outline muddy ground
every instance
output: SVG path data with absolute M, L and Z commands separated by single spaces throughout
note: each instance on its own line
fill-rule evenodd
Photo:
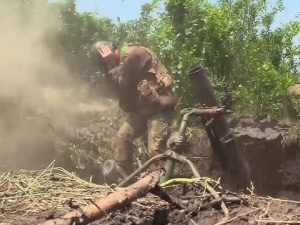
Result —
M 97 110 L 88 108 L 79 110 L 74 110 L 73 115 L 76 119 L 76 126 L 65 127 L 63 131 L 59 130 L 52 126 L 51 119 L 46 120 L 42 117 L 35 117 L 27 118 L 32 135 L 31 139 L 24 139 L 20 138 L 14 151 L 8 156 L 0 156 L 0 170 L 5 171 L 23 169 L 33 170 L 35 169 L 44 168 L 56 159 L 56 165 L 77 173 L 80 177 L 91 180 L 97 183 L 103 183 L 104 180 L 101 174 L 101 165 L 105 160 L 113 157 L 113 145 L 112 141 L 122 123 L 124 115 L 115 105 L 108 106 L 102 110 Z M 267 117 L 241 117 L 228 120 L 236 138 L 237 143 L 244 153 L 249 164 L 252 176 L 251 179 L 257 193 L 264 194 L 275 194 L 285 188 L 297 188 L 299 183 L 300 165 L 298 162 L 298 143 L 293 143 L 288 146 L 284 146 L 283 139 L 290 127 L 281 122 Z M 222 168 L 219 167 L 218 162 L 213 153 L 208 139 L 201 129 L 201 123 L 188 130 L 191 143 L 191 147 L 186 154 L 196 165 L 199 171 L 202 176 L 211 176 L 217 180 L 222 174 Z M 147 160 L 146 145 L 143 141 L 137 139 L 134 151 L 136 167 Z M 176 171 L 187 176 L 191 175 L 190 170 L 182 165 L 178 165 Z M 39 140 L 37 144 L 35 140 Z
M 286 201 L 279 199 L 260 197 L 253 195 L 238 194 L 229 192 L 212 182 L 210 182 L 221 198 L 217 200 L 205 189 L 198 183 L 183 183 L 170 187 L 164 189 L 174 201 L 183 208 L 179 208 L 164 201 L 152 194 L 148 194 L 144 197 L 132 203 L 128 204 L 126 208 L 115 211 L 91 223 L 95 225 L 103 225 L 107 224 L 112 225 L 122 224 L 133 225 L 165 225 L 170 224 L 177 225 L 184 224 L 188 225 L 201 224 L 270 224 L 272 223 L 283 224 L 287 223 L 292 225 L 294 221 L 300 220 L 300 210 L 299 206 L 300 202 Z M 74 210 L 74 206 L 83 204 L 77 204 L 84 198 L 79 195 L 72 198 L 66 194 L 59 197 L 65 200 L 55 206 L 57 207 L 50 208 L 54 202 L 49 201 L 48 208 L 45 201 L 54 193 L 49 192 L 49 196 L 40 199 L 39 209 L 29 210 L 33 207 L 24 200 L 23 204 L 16 207 L 12 204 L 5 203 L 4 206 L 13 208 L 19 213 L 13 213 L 13 210 L 7 211 L 2 207 L 0 217 L 0 221 L 12 224 L 25 225 L 34 224 L 41 224 L 45 221 L 61 217 L 67 212 Z M 92 197 L 87 204 L 90 204 L 101 197 L 102 199 L 111 192 L 108 188 L 100 188 L 96 191 L 86 187 L 86 194 Z M 64 180 L 58 180 L 52 179 L 49 185 L 56 186 L 64 185 L 66 187 Z M 224 202 L 229 212 L 229 217 L 225 219 L 224 212 L 221 208 L 221 202 Z M 10 194 L 10 199 L 13 200 L 14 194 Z
M 254 193 L 265 197 L 259 198 L 248 195 L 246 200 L 227 202 L 231 217 L 236 219 L 225 224 L 259 224 L 258 219 L 276 221 L 285 220 L 294 221 L 299 219 L 298 202 L 289 202 L 267 198 L 269 196 L 296 201 L 300 199 L 299 188 L 299 178 L 300 170 L 298 160 L 298 143 L 293 143 L 287 146 L 283 145 L 283 140 L 290 127 L 279 121 L 266 117 L 240 117 L 229 120 L 231 129 L 234 133 L 239 146 L 243 150 L 251 170 Z M 11 156 L 1 167 L 1 172 L 10 171 L 15 162 L 21 169 L 45 168 L 54 158 L 56 166 L 61 166 L 69 171 L 74 171 L 79 177 L 100 184 L 104 182 L 101 173 L 101 165 L 107 158 L 111 158 L 113 153 L 112 139 L 122 121 L 123 114 L 114 108 L 101 111 L 90 111 L 78 112 L 77 118 L 78 122 L 76 129 L 73 127 L 69 129 L 65 136 L 57 139 L 58 134 L 53 135 L 53 130 L 47 126 L 48 131 L 54 136 L 53 140 L 40 146 L 32 148 L 35 139 L 20 145 L 29 150 L 16 152 L 17 157 Z M 177 209 L 151 195 L 144 198 L 122 210 L 113 213 L 93 224 L 195 224 L 214 224 L 221 220 L 224 216 L 220 208 L 220 203 L 215 201 L 197 184 L 182 184 L 167 192 L 174 198 L 182 201 L 188 209 Z M 214 157 L 207 137 L 198 129 L 191 129 L 190 139 L 192 144 L 187 155 L 196 165 L 201 175 L 211 177 L 217 180 L 223 173 Z M 14 224 L 33 224 L 63 213 L 70 210 L 66 205 L 50 210 L 42 207 L 28 214 L 21 211 L 16 213 L 7 211 L 5 207 L 7 203 L 6 196 L 1 195 L 0 222 L 8 221 Z M 146 160 L 145 145 L 142 141 L 137 141 L 135 151 L 136 165 Z M 177 165 L 176 172 L 178 176 L 190 176 L 189 170 L 184 165 Z M 220 190 L 224 194 L 224 199 L 234 197 Z M 35 164 L 30 163 L 37 153 L 39 160 L 35 160 Z M 68 200 L 68 196 L 61 196 L 64 200 Z M 47 192 L 50 196 L 52 192 L 50 188 Z M 21 191 L 18 195 L 26 195 Z M 19 214 L 19 218 L 12 219 Z M 138 158 L 143 160 L 139 163 Z
M 284 221 L 299 220 L 299 204 L 291 203 L 285 203 L 252 198 L 248 196 L 238 197 L 234 195 L 227 194 L 221 195 L 230 213 L 230 218 L 226 219 L 223 212 L 220 207 L 220 202 L 215 200 L 211 195 L 205 194 L 203 188 L 198 184 L 185 184 L 168 191 L 173 198 L 183 203 L 184 209 L 177 209 L 167 204 L 159 203 L 147 203 L 150 198 L 143 199 L 147 208 L 142 206 L 132 205 L 127 209 L 112 213 L 108 216 L 92 224 L 155 224 L 159 225 L 172 224 L 190 224 L 217 224 L 223 222 L 223 224 L 259 224 L 259 219 L 261 222 L 269 220 L 274 221 Z

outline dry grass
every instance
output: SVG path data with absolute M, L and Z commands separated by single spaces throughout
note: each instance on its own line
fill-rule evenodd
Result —
M 72 203 L 81 206 L 90 204 L 91 200 L 98 199 L 107 195 L 112 190 L 107 186 L 99 185 L 88 182 L 79 178 L 73 174 L 59 167 L 54 167 L 54 164 L 50 164 L 45 170 L 37 171 L 29 171 L 7 172 L 0 175 L 0 210 L 3 214 L 20 215 L 25 216 L 51 209 L 62 211 L 71 210 L 68 203 L 72 199 Z

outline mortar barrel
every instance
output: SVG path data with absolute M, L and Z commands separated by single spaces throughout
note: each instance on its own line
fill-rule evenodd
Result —
M 209 123 L 209 125 L 205 126 L 205 130 L 210 140 L 213 150 L 221 161 L 221 163 L 226 171 L 229 180 L 235 183 L 236 187 L 239 189 L 247 187 L 250 185 L 250 172 L 247 163 L 244 159 L 243 152 L 239 149 L 234 137 L 231 132 L 226 116 L 224 114 L 220 114 L 214 118 L 213 122 Z M 199 66 L 192 69 L 188 72 L 189 80 L 190 78 L 191 85 L 195 92 L 197 98 L 203 106 L 211 107 L 215 106 L 219 106 L 219 102 L 214 93 L 213 87 L 202 66 Z M 212 118 L 213 117 L 209 115 L 205 115 L 200 117 L 204 126 Z

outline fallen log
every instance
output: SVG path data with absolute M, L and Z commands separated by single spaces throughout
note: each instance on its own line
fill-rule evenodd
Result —
M 130 203 L 136 200 L 136 199 L 144 196 L 159 183 L 161 177 L 164 173 L 156 171 L 151 173 L 128 187 L 113 193 L 109 195 L 105 198 L 93 203 L 93 204 L 86 206 L 70 212 L 59 218 L 52 219 L 38 225 L 74 225 L 72 224 L 80 225 L 84 225 L 94 221 L 108 214 L 113 211 L 126 207 Z

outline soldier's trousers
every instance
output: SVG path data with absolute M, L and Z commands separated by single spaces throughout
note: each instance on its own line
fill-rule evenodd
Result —
M 156 155 L 163 153 L 166 149 L 166 143 L 169 136 L 171 132 L 171 125 L 173 117 L 173 110 L 166 112 L 157 114 L 151 117 L 147 117 L 141 114 L 135 113 L 129 114 L 126 120 L 122 125 L 119 130 L 115 138 L 114 143 L 114 158 L 117 163 L 124 171 L 128 175 L 133 172 L 133 141 L 137 138 L 141 137 L 148 129 L 148 159 Z

